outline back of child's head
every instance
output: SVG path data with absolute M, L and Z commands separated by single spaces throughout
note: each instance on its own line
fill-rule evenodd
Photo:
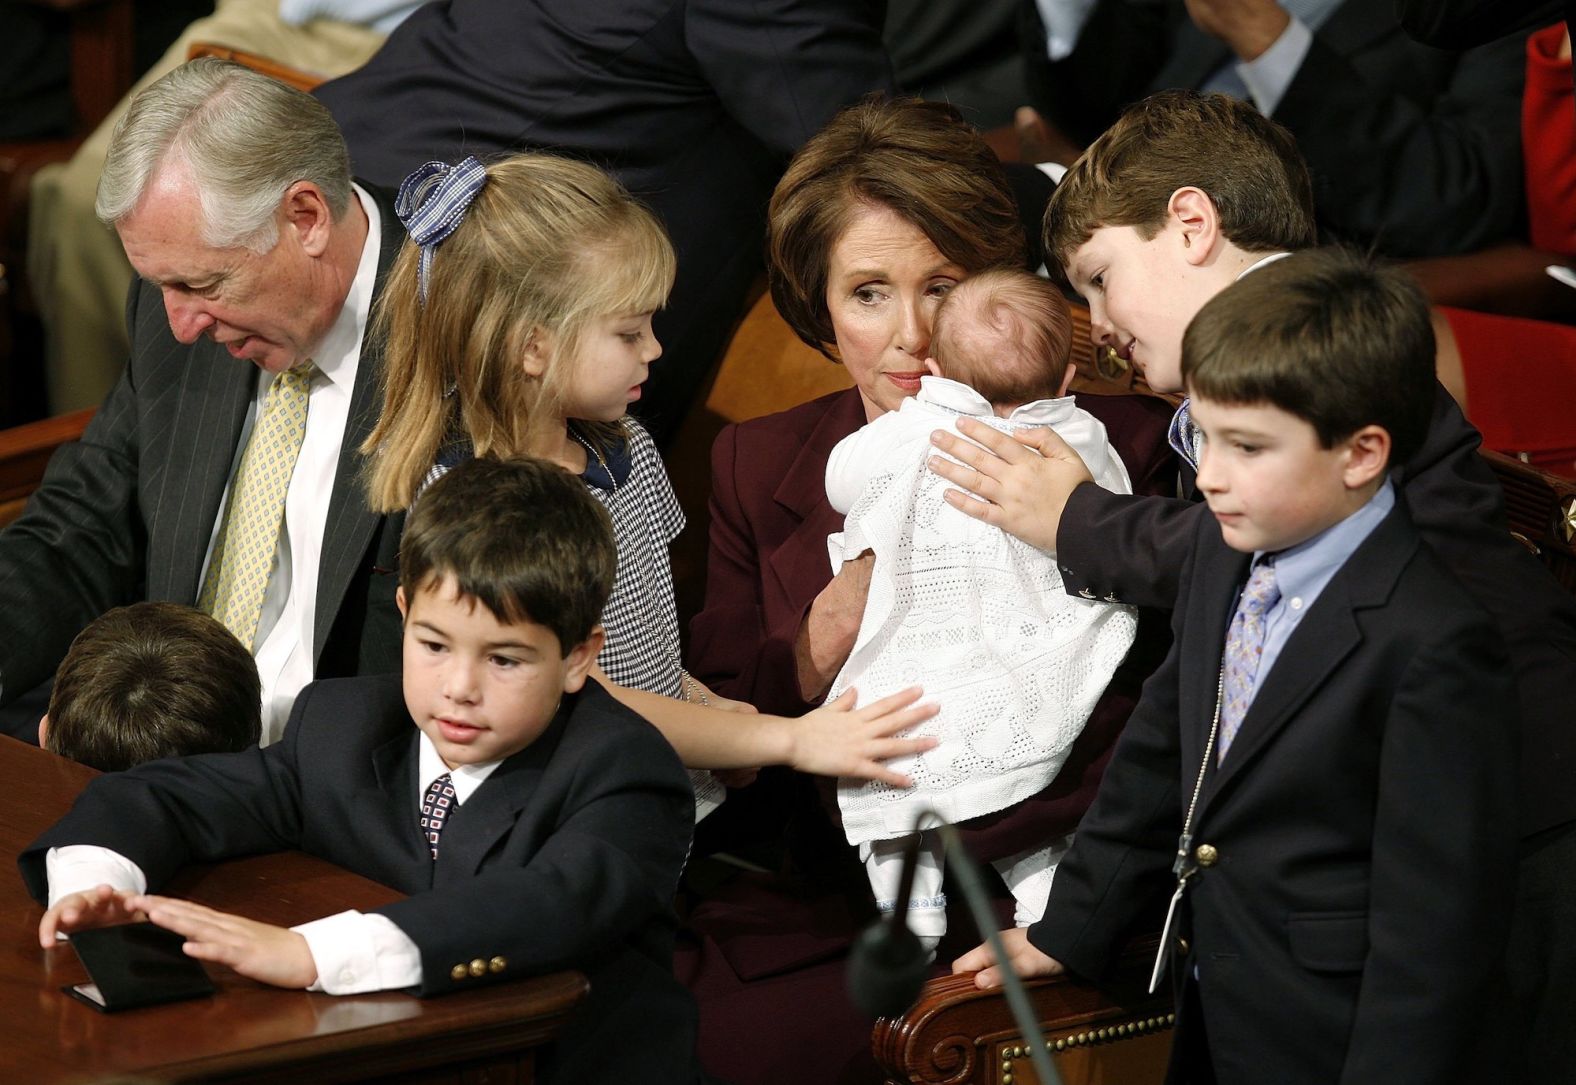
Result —
M 930 349 L 944 376 L 968 385 L 994 405 L 1016 406 L 1032 401 L 1058 396 L 1071 352 L 1073 332 L 1068 305 L 1058 290 L 1047 281 L 1020 269 L 983 271 L 962 281 L 949 293 L 936 313 Z
M 1168 89 L 1134 104 L 1078 158 L 1054 191 L 1044 218 L 1044 240 L 1048 266 L 1055 272 L 1102 226 L 1131 226 L 1148 240 L 1164 226 L 1170 196 L 1182 187 L 1195 187 L 1207 194 L 1215 207 L 1223 235 L 1246 253 L 1296 250 L 1314 246 L 1317 235 L 1311 178 L 1292 134 L 1248 103 L 1225 95 Z
M 579 479 L 555 464 L 539 459 L 502 460 L 479 458 L 461 463 L 425 489 L 407 519 L 400 546 L 400 583 L 407 599 L 450 580 L 461 596 L 479 602 L 503 624 L 534 623 L 554 631 L 564 653 L 588 639 L 611 593 L 617 564 L 617 553 L 610 516 Z
M 487 165 L 484 182 L 453 232 L 432 245 L 423 284 L 421 247 L 408 240 L 395 262 L 377 312 L 376 331 L 385 338 L 384 408 L 378 425 L 363 447 L 375 456 L 369 488 L 374 506 L 385 511 L 407 507 L 447 437 L 464 433 L 478 455 L 525 456 L 537 436 L 558 417 L 583 334 L 597 318 L 653 311 L 665 304 L 677 268 L 673 248 L 659 220 L 605 172 L 587 163 L 531 152 Z M 543 332 L 551 338 L 552 360 L 539 377 L 528 375 L 523 363 L 527 344 Z
M 1399 467 L 1420 447 L 1430 422 L 1436 394 L 1435 343 L 1429 305 L 1416 281 L 1405 271 L 1380 265 L 1342 248 L 1328 248 L 1300 253 L 1253 271 L 1210 300 L 1187 327 L 1182 346 L 1182 375 L 1191 395 L 1229 405 L 1270 404 L 1311 424 L 1325 449 L 1372 423 L 1384 428 L 1391 437 L 1390 464 Z
M 105 771 L 116 771 L 162 757 L 243 749 L 259 741 L 261 696 L 258 672 L 251 654 L 221 622 L 192 608 L 164 602 L 141 602 L 109 611 L 82 629 L 57 670 L 49 704 L 45 746 L 54 752 Z

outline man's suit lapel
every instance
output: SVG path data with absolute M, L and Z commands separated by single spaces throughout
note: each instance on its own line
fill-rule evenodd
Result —
M 830 453 L 837 443 L 865 423 L 863 403 L 856 390 L 850 390 L 835 401 L 803 442 L 772 498 L 800 521 L 798 526 L 768 558 L 766 564 L 776 580 L 779 592 L 790 599 L 799 596 L 805 583 L 826 583 L 831 577 L 826 535 L 841 530 L 843 518 L 826 502 L 825 472 Z
M 1201 31 L 1185 14 L 1174 24 L 1172 49 L 1169 58 L 1150 85 L 1151 92 L 1172 87 L 1198 88 L 1220 67 L 1235 58 L 1223 41 Z M 1349 0 L 1333 11 L 1317 31 L 1318 37 L 1340 55 L 1350 56 L 1387 34 L 1399 33 L 1390 5 Z
M 163 457 L 163 476 L 148 506 L 159 511 L 151 526 L 148 553 L 169 555 L 167 561 L 148 562 L 148 598 L 195 605 L 199 590 L 199 579 L 249 406 L 255 394 L 258 370 L 251 363 L 237 361 L 204 337 L 192 345 L 171 351 L 169 364 L 183 364 L 183 373 L 166 386 L 178 390 Z
M 381 408 L 382 343 L 375 341 L 370 321 L 362 340 L 361 354 L 326 519 L 316 598 L 313 661 L 315 670 L 345 595 L 367 553 L 368 544 L 381 516 L 369 507 L 364 485 L 365 458 L 359 449 L 375 425 Z M 381 219 L 381 241 L 373 295 L 374 307 L 405 235 L 391 202 L 381 190 L 364 186 L 377 202 Z
M 1218 771 L 1209 777 L 1201 803 L 1201 812 L 1242 773 L 1251 769 L 1251 765 L 1302 707 L 1360 646 L 1363 638 L 1355 612 L 1383 605 L 1393 589 L 1400 568 L 1410 559 L 1418 543 L 1400 504 L 1373 532 L 1328 583 L 1282 649 L 1269 673 L 1263 678 L 1236 737 Z
M 1224 42 L 1200 30 L 1185 15 L 1174 24 L 1172 46 L 1169 57 L 1150 85 L 1150 92 L 1170 88 L 1198 88 L 1219 68 L 1232 59 L 1232 53 Z
M 1347 0 L 1332 12 L 1317 32 L 1319 37 L 1339 55 L 1351 57 L 1387 35 L 1404 36 L 1397 23 L 1391 5 L 1380 3 L 1364 3 L 1357 0 Z

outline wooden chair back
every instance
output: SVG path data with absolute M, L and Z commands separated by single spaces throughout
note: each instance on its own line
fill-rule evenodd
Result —
M 1031 1005 L 1064 1085 L 1159 1085 L 1166 1073 L 1174 1016 L 1168 983 L 1153 997 L 1146 990 L 1158 938 L 1148 937 L 1135 942 L 1124 952 L 1110 981 L 1099 987 L 1060 977 L 1027 984 Z M 981 991 L 974 986 L 972 974 L 930 980 L 916 1005 L 902 1017 L 878 1020 L 872 1033 L 872 1051 L 889 1085 L 1028 1085 L 1039 1082 L 1029 1060 L 1027 1042 L 1012 1020 L 1000 991 Z
M 187 60 L 210 56 L 235 62 L 278 80 L 296 89 L 309 93 L 325 81 L 323 76 L 301 70 L 260 55 L 220 44 L 208 42 L 195 42 L 188 48 Z

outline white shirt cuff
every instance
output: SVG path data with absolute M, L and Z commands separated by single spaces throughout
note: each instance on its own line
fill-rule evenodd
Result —
M 49 891 L 47 907 L 52 907 L 67 895 L 90 890 L 103 883 L 117 890 L 127 890 L 140 894 L 147 891 L 146 876 L 139 866 L 111 849 L 90 845 L 69 845 L 49 849 L 46 855 L 46 873 Z M 68 936 L 63 932 L 57 934 L 57 940 L 64 941 Z
M 1046 34 L 1047 55 L 1052 62 L 1066 58 L 1073 50 L 1097 0 L 1035 0 Z
M 1273 45 L 1253 61 L 1236 63 L 1236 70 L 1260 112 L 1271 117 L 1298 72 L 1310 49 L 1313 38 L 1312 31 L 1299 19 L 1292 17 L 1287 27 Z
M 1064 164 L 1055 162 L 1035 163 L 1035 167 L 1051 179 L 1053 183 L 1060 184 L 1068 171 L 1068 166 Z
M 418 986 L 422 980 L 420 952 L 414 942 L 387 917 L 350 910 L 290 928 L 306 940 L 319 977 L 308 989 L 336 995 L 344 995 Z

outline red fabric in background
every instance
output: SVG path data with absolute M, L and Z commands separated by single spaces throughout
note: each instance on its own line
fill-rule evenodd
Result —
M 1484 447 L 1513 455 L 1525 454 L 1531 463 L 1562 476 L 1576 477 L 1576 327 L 1441 307 L 1457 339 L 1465 375 L 1468 419 L 1482 432 Z M 1567 100 L 1571 88 L 1567 80 Z
M 1531 243 L 1536 248 L 1576 256 L 1576 105 L 1571 61 L 1557 59 L 1565 29 L 1562 22 L 1531 34 L 1527 44 L 1528 60 L 1522 112 L 1523 145 Z

